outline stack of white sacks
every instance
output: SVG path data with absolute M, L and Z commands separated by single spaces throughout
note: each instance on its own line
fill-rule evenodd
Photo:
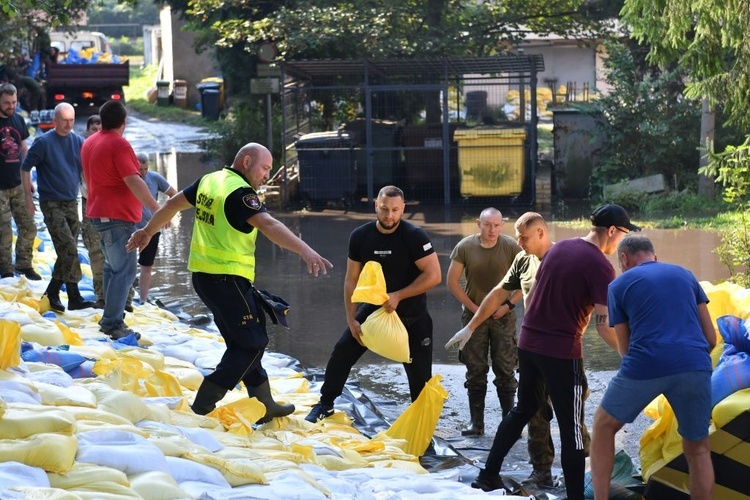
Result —
M 189 406 L 205 372 L 215 367 L 225 348 L 217 332 L 192 328 L 167 311 L 145 303 L 126 317 L 126 323 L 143 334 L 138 346 L 132 338 L 113 342 L 97 330 L 100 311 L 92 309 L 55 314 L 38 312 L 39 300 L 47 283 L 9 277 L 0 281 L 0 499 L 121 499 L 344 498 L 361 499 L 410 498 L 453 499 L 485 494 L 461 482 L 457 469 L 427 474 L 416 457 L 405 452 L 405 442 L 381 434 L 371 440 L 358 432 L 343 413 L 313 425 L 302 418 L 319 397 L 310 393 L 307 380 L 290 366 L 289 358 L 268 352 L 264 358 L 276 399 L 296 404 L 297 413 L 257 427 L 252 424 L 265 412 L 261 403 L 248 399 L 243 387 L 231 391 L 216 410 L 206 417 L 193 414 Z M 43 251 L 35 264 L 46 275 L 55 256 Z

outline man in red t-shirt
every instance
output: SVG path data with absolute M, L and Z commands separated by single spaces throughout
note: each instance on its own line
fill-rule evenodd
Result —
M 105 304 L 102 317 L 99 323 L 101 330 L 113 339 L 121 338 L 136 333 L 126 327 L 123 319 L 128 292 L 135 278 L 137 265 L 137 254 L 126 250 L 126 243 L 135 229 L 135 223 L 140 222 L 143 205 L 153 211 L 158 210 L 159 205 L 149 192 L 147 186 L 139 174 L 139 162 L 130 144 L 122 137 L 126 124 L 126 110 L 122 101 L 110 100 L 100 107 L 102 130 L 86 140 L 81 151 L 83 170 L 88 189 L 88 195 L 86 213 L 99 235 L 101 247 L 105 257 L 103 273 L 103 289 Z

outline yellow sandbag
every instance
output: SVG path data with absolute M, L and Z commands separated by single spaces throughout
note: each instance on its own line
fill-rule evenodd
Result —
M 117 469 L 90 463 L 75 462 L 71 469 L 65 473 L 47 473 L 51 487 L 66 489 L 70 489 L 83 486 L 90 483 L 92 480 L 117 483 L 127 487 L 129 482 L 125 473 Z
M 21 326 L 21 335 L 23 340 L 30 342 L 35 342 L 44 346 L 58 346 L 66 343 L 62 333 L 51 321 L 45 320 L 38 323 L 31 323 Z
M 155 370 L 163 370 L 165 365 L 164 360 L 164 355 L 158 351 L 136 348 L 117 351 L 118 356 L 122 358 L 131 358 L 139 360 L 151 366 Z
M 356 468 L 371 467 L 372 465 L 358 454 L 354 451 L 341 449 L 337 450 L 341 456 L 336 456 L 325 454 L 317 455 L 316 460 L 318 464 L 328 470 L 332 470 L 341 471 Z
M 656 399 L 658 406 L 658 419 L 642 434 L 640 442 L 640 457 L 642 474 L 646 483 L 651 475 L 665 464 L 678 456 L 682 453 L 682 440 L 677 431 L 678 424 L 670 405 L 664 396 L 660 395 Z
M 381 305 L 388 300 L 386 283 L 381 264 L 375 261 L 368 261 L 364 266 L 361 272 L 355 289 L 350 300 L 355 303 L 369 303 L 375 305 Z
M 97 399 L 97 407 L 101 410 L 123 417 L 133 424 L 140 422 L 141 420 L 150 419 L 152 414 L 145 403 L 137 396 L 132 393 L 113 389 L 103 384 L 94 383 L 87 386 Z
M 76 419 L 68 413 L 57 409 L 42 406 L 36 407 L 29 406 L 24 408 L 12 407 L 8 408 L 0 422 L 0 439 L 23 439 L 39 433 L 56 433 L 70 435 L 74 434 L 76 427 Z
M 203 374 L 198 370 L 194 368 L 180 367 L 167 367 L 165 371 L 173 376 L 183 388 L 193 391 L 197 391 L 203 380 Z
M 0 440 L 0 455 L 3 461 L 16 461 L 32 467 L 38 467 L 48 472 L 64 473 L 71 469 L 74 462 L 78 446 L 77 439 L 73 436 L 51 433 L 40 433 L 25 439 L 6 439 Z
M 184 499 L 191 497 L 184 492 L 170 475 L 164 472 L 155 471 L 151 471 L 129 476 L 130 483 L 130 487 L 144 498 L 152 500 L 161 500 Z
M 750 408 L 750 389 L 744 389 L 735 392 L 715 405 L 712 411 L 712 421 L 717 428 L 721 428 L 742 413 Z
M 21 328 L 19 324 L 15 322 L 2 319 L 0 322 L 0 369 L 4 370 L 8 368 L 18 366 L 20 363 Z
M 84 500 L 124 500 L 128 499 L 139 500 L 143 500 L 143 497 L 131 488 L 114 482 L 94 481 L 86 485 L 69 490 Z
M 89 421 L 96 422 L 100 422 L 115 426 L 120 425 L 132 425 L 132 422 L 114 413 L 96 408 L 90 408 L 82 406 L 62 406 L 58 409 L 63 409 L 75 417 L 77 422 Z
M 183 458 L 217 469 L 227 480 L 232 487 L 250 484 L 268 484 L 266 479 L 260 468 L 253 464 L 245 461 L 233 460 L 226 460 L 212 455 L 187 453 Z
M 361 338 L 364 345 L 373 352 L 394 361 L 405 363 L 411 363 L 408 336 L 408 332 L 395 311 L 389 313 L 382 307 L 370 314 L 361 326 L 362 334 Z
M 392 460 L 381 460 L 383 461 L 372 462 L 372 465 L 377 468 L 392 468 L 400 470 L 412 472 L 418 474 L 430 474 L 418 461 Z
M 82 386 L 77 385 L 73 385 L 69 387 L 60 387 L 55 385 L 39 382 L 35 382 L 42 399 L 42 404 L 46 406 L 82 406 L 92 408 L 96 408 L 96 398 L 89 390 Z
M 0 418 L 2 418 L 4 414 L 7 409 L 7 405 L 5 401 L 2 396 L 1 394 L 0 397 Z
M 405 451 L 417 457 L 423 455 L 430 443 L 445 401 L 449 395 L 440 383 L 442 378 L 439 374 L 432 377 L 425 386 L 418 397 L 385 432 L 388 437 L 404 439 L 409 443 Z
M 65 343 L 69 345 L 78 345 L 76 346 L 85 345 L 80 335 L 74 332 L 66 325 L 60 321 L 54 321 L 54 323 L 62 333 Z
M 237 401 L 223 405 L 218 407 L 208 414 L 208 416 L 219 420 L 228 431 L 241 435 L 247 435 L 253 432 L 252 426 L 261 418 L 265 415 L 266 411 L 265 405 L 255 398 L 243 398 Z

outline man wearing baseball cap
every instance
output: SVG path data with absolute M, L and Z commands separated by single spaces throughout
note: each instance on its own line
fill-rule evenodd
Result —
M 630 219 L 624 208 L 613 204 L 606 204 L 596 208 L 590 215 L 591 229 L 585 237 L 562 240 L 548 250 L 538 270 L 521 328 L 518 341 L 519 383 L 516 406 L 500 423 L 486 462 L 472 486 L 488 492 L 504 487 L 499 473 L 505 456 L 518 439 L 524 427 L 544 402 L 545 385 L 551 399 L 560 430 L 562 464 L 567 496 L 571 500 L 584 499 L 585 458 L 583 432 L 585 380 L 582 357 L 582 337 L 592 315 L 598 333 L 607 344 L 617 351 L 616 331 L 609 326 L 607 302 L 608 284 L 615 279 L 615 269 L 606 257 L 614 253 L 619 242 L 626 233 L 640 230 Z

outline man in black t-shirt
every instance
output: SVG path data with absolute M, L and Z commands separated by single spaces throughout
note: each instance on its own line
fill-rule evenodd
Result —
M 2 83 L 0 87 L 0 278 L 14 277 L 12 257 L 12 235 L 11 214 L 17 225 L 16 255 L 15 270 L 32 280 L 41 280 L 41 276 L 34 270 L 32 264 L 34 239 L 37 233 L 33 217 L 27 213 L 25 196 L 21 181 L 21 165 L 28 149 L 27 140 L 29 133 L 24 119 L 15 113 L 17 102 L 17 88 L 9 83 Z
M 381 189 L 375 202 L 376 220 L 365 224 L 355 229 L 350 236 L 344 291 L 347 327 L 336 344 L 327 365 L 319 403 L 315 405 L 306 418 L 309 422 L 316 422 L 333 414 L 333 401 L 341 394 L 352 367 L 367 350 L 361 340 L 361 324 L 375 310 L 382 306 L 388 312 L 396 311 L 406 328 L 409 338 L 409 346 L 412 362 L 404 365 L 409 384 L 411 400 L 415 401 L 431 375 L 432 351 L 432 320 L 426 308 L 426 292 L 441 282 L 441 272 L 438 258 L 426 231 L 402 219 L 405 206 L 403 191 L 395 186 L 387 186 Z M 389 299 L 380 306 L 352 303 L 351 298 L 363 267 L 369 261 L 380 262 L 384 274 Z

